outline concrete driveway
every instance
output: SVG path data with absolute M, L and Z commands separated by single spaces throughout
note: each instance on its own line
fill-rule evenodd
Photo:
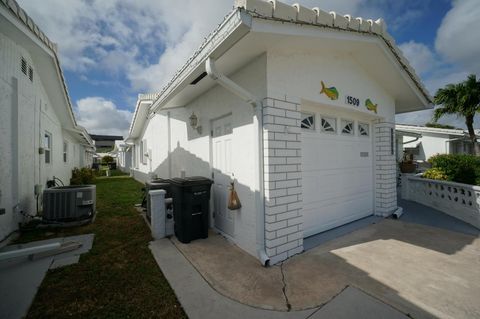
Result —
M 186 245 L 172 239 L 173 243 L 217 292 L 240 303 L 258 308 L 282 311 L 312 309 L 326 304 L 348 287 L 353 287 L 373 297 L 414 318 L 469 318 L 480 317 L 480 252 L 480 239 L 476 236 L 468 235 L 432 227 L 387 219 L 353 232 L 296 256 L 277 266 L 262 268 L 254 257 L 247 254 L 217 234 L 205 240 L 198 240 Z

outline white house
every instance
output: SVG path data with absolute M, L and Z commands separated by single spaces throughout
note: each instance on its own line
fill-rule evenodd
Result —
M 22 212 L 33 215 L 37 214 L 37 197 L 41 208 L 41 192 L 47 181 L 57 177 L 68 185 L 73 167 L 90 166 L 94 150 L 92 142 L 85 129 L 77 125 L 58 58 L 56 47 L 16 2 L 1 0 L 0 6 L 0 165 L 0 241 L 18 228 L 18 223 L 22 221 Z
M 277 1 L 244 0 L 235 2 L 235 8 L 212 33 L 158 95 L 140 96 L 126 142 L 133 145 L 132 175 L 143 182 L 153 174 L 162 177 L 202 175 L 213 179 L 211 225 L 247 252 L 258 257 L 263 264 L 273 264 L 303 251 L 303 238 L 370 215 L 387 216 L 396 210 L 395 114 L 428 108 L 431 98 L 389 34 L 382 20 L 373 21 L 296 5 L 290 6 Z M 243 206 L 238 211 L 227 210 L 227 191 L 232 180 Z
M 396 124 L 396 131 L 397 141 L 399 148 L 401 157 L 404 151 L 413 155 L 414 160 L 422 162 L 427 160 L 432 156 L 438 154 L 472 154 L 473 150 L 472 144 L 468 132 L 460 129 L 449 129 L 410 125 Z M 477 138 L 480 138 L 480 132 L 476 130 Z
M 117 170 L 118 169 L 126 173 L 130 173 L 130 168 L 132 165 L 132 155 L 131 146 L 120 140 L 116 140 L 114 146 L 113 150 L 109 153 L 115 157 L 117 166 Z

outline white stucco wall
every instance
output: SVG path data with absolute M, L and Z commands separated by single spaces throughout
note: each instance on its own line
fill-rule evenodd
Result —
M 63 129 L 51 104 L 41 80 L 41 74 L 36 73 L 37 69 L 28 51 L 0 32 L 0 155 L 0 208 L 5 208 L 5 214 L 0 215 L 0 240 L 16 229 L 21 218 L 19 212 L 13 212 L 13 208 L 18 204 L 17 208 L 31 215 L 36 214 L 36 202 L 34 192 L 34 185 L 39 184 L 45 187 L 47 180 L 58 177 L 68 186 L 72 168 L 81 166 L 85 161 L 85 148 L 79 144 L 75 137 Z M 39 147 L 43 146 L 44 134 L 47 130 L 52 136 L 51 163 L 46 165 L 44 155 L 39 155 Z M 33 82 L 21 72 L 20 65 L 21 56 L 25 58 L 34 71 Z M 68 141 L 68 159 L 66 164 L 63 160 L 63 141 Z M 11 117 L 18 111 L 18 118 Z M 18 171 L 18 186 L 15 177 Z M 11 139 L 18 133 L 18 139 Z
M 180 177 L 183 170 L 187 176 L 203 176 L 211 178 L 212 169 L 211 142 L 210 134 L 211 128 L 211 121 L 228 114 L 232 114 L 233 127 L 232 156 L 231 166 L 236 182 L 236 189 L 242 204 L 242 209 L 235 214 L 235 230 L 233 238 L 236 244 L 251 254 L 255 255 L 256 230 L 255 225 L 256 214 L 254 197 L 255 189 L 255 167 L 258 163 L 257 159 L 252 156 L 254 151 L 254 127 L 253 122 L 254 112 L 251 106 L 220 86 L 216 86 L 184 107 L 159 112 L 152 119 L 148 121 L 141 136 L 135 142 L 135 155 L 138 168 L 133 171 L 135 178 L 144 182 L 149 172 L 153 172 L 160 177 Z M 230 76 L 236 82 L 259 97 L 265 97 L 266 91 L 266 56 L 262 55 L 252 61 Z M 147 149 L 151 156 L 145 164 L 141 164 L 139 151 L 141 140 L 147 140 Z M 202 128 L 201 134 L 191 128 L 189 124 L 189 118 L 193 111 L 198 116 L 199 124 Z M 170 135 L 168 131 L 170 121 Z
M 394 122 L 395 110 L 394 99 L 374 80 L 370 76 L 351 56 L 333 51 L 320 53 L 304 51 L 300 52 L 293 49 L 285 52 L 273 51 L 268 54 L 267 72 L 268 96 L 274 98 L 286 99 L 292 101 L 305 100 L 337 107 L 341 109 L 352 110 L 375 116 L 389 122 Z M 331 100 L 321 93 L 321 80 L 325 83 L 326 87 L 336 87 L 339 92 L 338 100 Z M 345 104 L 345 98 L 346 94 L 360 99 L 360 106 L 356 107 Z M 377 114 L 366 109 L 363 102 L 369 98 L 373 103 L 378 104 Z
M 407 148 L 411 146 L 415 146 L 418 142 L 422 142 L 419 146 L 419 154 L 414 156 L 414 160 L 422 161 L 426 161 L 432 156 L 436 154 L 447 154 L 449 153 L 447 141 L 450 137 L 443 135 L 424 133 L 422 133 L 422 137 L 419 138 L 418 141 L 408 144 L 403 144 L 404 148 Z M 408 137 L 404 137 L 404 142 L 414 138 Z

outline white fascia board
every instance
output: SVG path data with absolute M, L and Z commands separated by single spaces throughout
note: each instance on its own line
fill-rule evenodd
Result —
M 148 117 L 148 111 L 153 100 L 149 99 L 146 100 L 138 99 L 133 119 L 132 120 L 131 125 L 129 130 L 129 134 L 125 140 L 127 141 L 135 139 L 138 137 L 142 130 L 141 129 L 145 124 Z
M 442 134 L 446 136 L 452 135 L 459 136 L 465 136 L 466 132 L 464 130 L 448 129 L 434 128 L 422 126 L 412 126 L 406 125 L 398 124 L 395 126 L 396 130 L 408 132 L 412 132 L 421 134 L 422 133 Z
M 409 75 L 407 71 L 404 67 L 400 65 L 399 58 L 395 57 L 392 51 L 385 41 L 378 38 L 376 38 L 377 42 L 379 46 L 384 52 L 384 53 L 395 67 L 404 80 L 410 88 L 415 94 L 422 103 L 424 107 L 422 108 L 413 108 L 407 112 L 429 109 L 433 109 L 432 105 L 425 95 L 429 93 L 425 90 L 423 93 L 419 88 L 422 83 L 415 83 L 411 77 L 417 77 Z M 396 114 L 406 113 L 404 112 L 396 112 Z M 429 95 L 429 99 L 432 100 L 432 99 Z
M 156 112 L 160 109 L 187 86 L 191 83 L 189 77 L 199 68 L 204 69 L 204 65 L 206 60 L 211 57 L 217 60 L 237 42 L 250 32 L 253 17 L 242 10 L 235 9 L 227 16 L 217 29 L 212 32 L 211 34 L 194 54 L 180 70 L 179 69 L 172 79 L 162 90 L 159 96 L 152 105 L 149 112 Z

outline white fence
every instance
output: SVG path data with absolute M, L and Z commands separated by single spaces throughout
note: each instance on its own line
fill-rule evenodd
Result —
M 480 229 L 480 187 L 459 183 L 435 180 L 427 179 L 407 174 L 402 174 L 402 199 L 411 200 L 436 209 L 454 217 L 462 220 Z

